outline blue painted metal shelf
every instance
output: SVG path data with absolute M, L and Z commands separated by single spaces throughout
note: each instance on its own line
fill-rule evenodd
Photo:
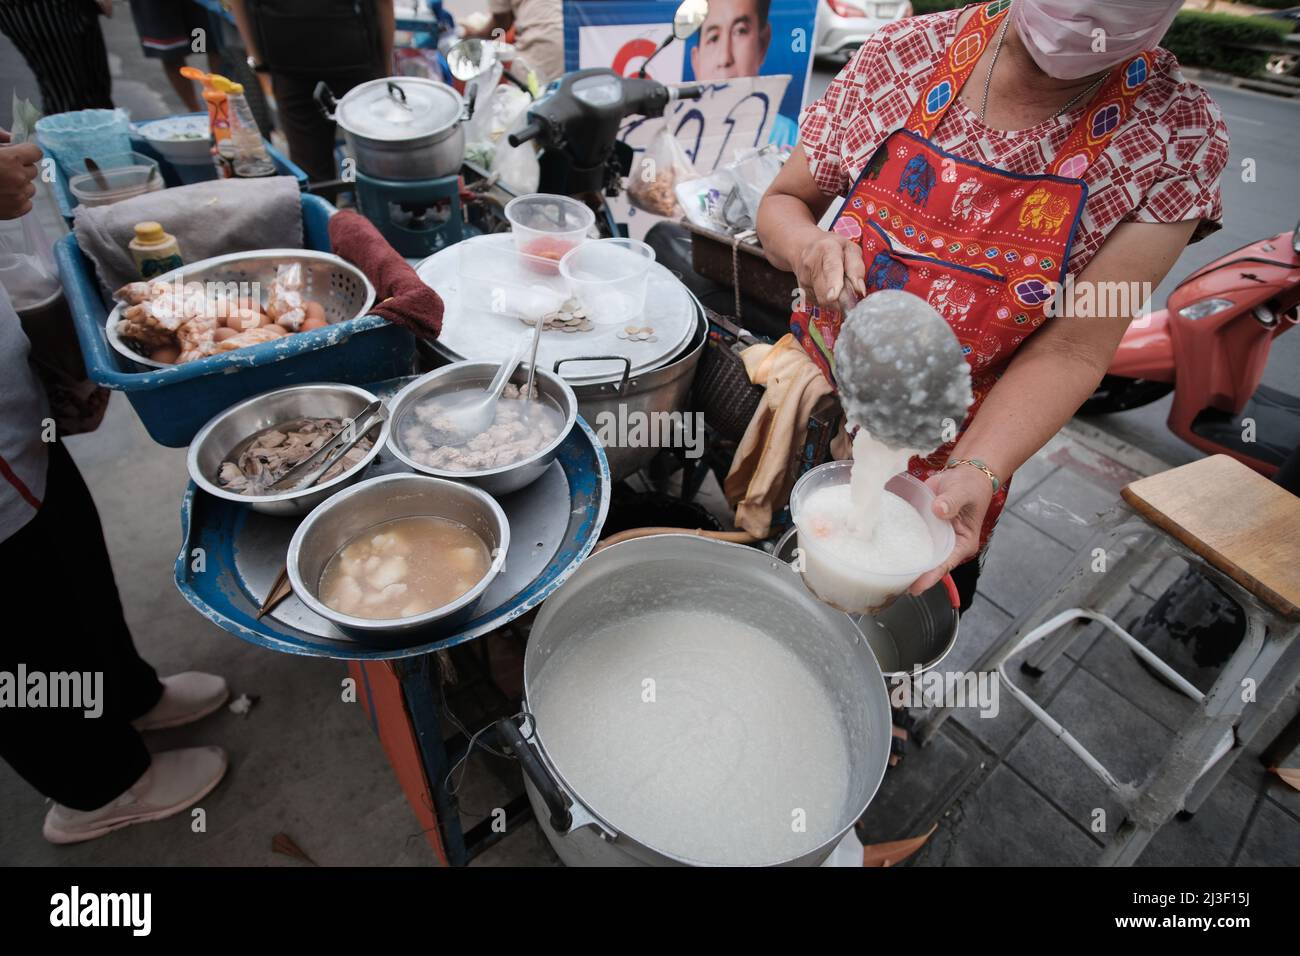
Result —
M 183 542 L 175 564 L 175 582 L 186 600 L 217 626 L 253 644 L 283 653 L 359 661 L 373 661 L 415 657 L 463 643 L 497 628 L 535 608 L 575 571 L 594 547 L 608 511 L 611 485 L 608 463 L 599 441 L 587 423 L 579 417 L 550 471 L 531 486 L 499 500 L 513 528 L 505 571 L 485 595 L 482 613 L 452 633 L 431 632 L 419 645 L 392 649 L 361 644 L 345 637 L 291 596 L 259 620 L 256 611 L 273 586 L 298 519 L 272 518 L 201 492 L 191 482 L 181 507 Z M 398 378 L 367 387 L 382 397 L 393 392 L 410 379 Z M 382 455 L 370 475 L 405 467 Z

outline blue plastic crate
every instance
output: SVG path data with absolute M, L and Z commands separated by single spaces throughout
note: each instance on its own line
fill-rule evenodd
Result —
M 142 137 L 132 135 L 130 139 L 131 149 L 136 153 L 156 160 L 165 185 L 167 188 L 215 179 L 217 174 L 215 165 L 185 167 L 184 171 L 163 157 Z M 53 190 L 60 212 L 69 224 L 73 222 L 75 208 L 79 203 L 69 189 L 69 175 L 60 167 L 54 181 Z M 300 190 L 306 191 L 308 183 L 307 174 L 278 150 L 268 141 L 264 140 L 264 144 L 276 168 L 278 175 L 290 175 L 297 180 Z M 207 117 L 206 113 L 196 114 L 181 114 Z
M 416 341 L 410 331 L 371 314 L 311 332 L 300 332 L 286 340 L 258 345 L 165 369 L 148 369 L 130 362 L 110 347 L 104 328 L 111 305 L 102 298 L 92 263 L 81 251 L 73 234 L 56 242 L 55 255 L 88 373 L 95 383 L 124 392 L 153 440 L 168 447 L 186 447 L 196 432 L 217 413 L 247 397 L 287 385 L 328 380 L 357 385 L 412 373 L 415 369 Z M 329 252 L 327 223 L 335 208 L 317 196 L 302 195 L 304 248 Z

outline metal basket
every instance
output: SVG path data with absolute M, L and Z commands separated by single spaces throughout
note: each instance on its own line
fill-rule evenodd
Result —
M 229 254 L 211 258 L 176 269 L 151 281 L 175 282 L 178 278 L 186 282 L 254 284 L 268 291 L 280 265 L 301 263 L 303 274 L 303 298 L 321 303 L 330 324 L 337 324 L 366 314 L 374 303 L 376 296 L 374 288 L 361 270 L 334 254 L 301 249 L 280 249 Z M 137 353 L 118 336 L 117 327 L 122 306 L 118 305 L 109 313 L 105 328 L 107 340 L 114 350 L 137 364 L 153 368 L 172 368 L 170 364 L 158 362 Z M 211 356 L 191 364 L 213 361 L 218 356 Z
M 742 438 L 762 399 L 765 389 L 751 383 L 739 352 L 760 340 L 717 313 L 706 310 L 711 327 L 706 350 L 698 370 L 694 385 L 695 405 L 703 413 L 706 423 L 727 441 L 737 442 Z

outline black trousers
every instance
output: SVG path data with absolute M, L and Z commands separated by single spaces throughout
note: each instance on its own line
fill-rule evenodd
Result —
M 335 159 L 336 125 L 324 116 L 313 95 L 318 80 L 323 79 L 337 98 L 341 100 L 346 92 L 360 84 L 376 78 L 382 74 L 375 70 L 323 75 L 319 79 L 271 73 L 272 85 L 277 104 L 279 125 L 287 138 L 291 160 L 304 170 L 312 183 L 338 179 L 339 173 Z
M 91 0 L 0 0 L 0 29 L 21 53 L 38 80 L 44 115 L 93 108 L 112 108 L 110 73 L 98 6 Z
M 40 511 L 25 527 L 0 544 L 0 574 L 13 601 L 35 612 L 21 625 L 16 614 L 0 643 L 0 670 L 16 675 L 21 662 L 28 672 L 101 672 L 103 713 L 90 719 L 80 709 L 0 707 L 0 756 L 37 790 L 65 806 L 81 810 L 97 809 L 118 796 L 138 780 L 152 760 L 141 736 L 129 723 L 153 708 L 164 691 L 153 668 L 138 656 L 126 624 L 94 501 L 67 451 L 57 442 L 50 445 L 46 493 Z

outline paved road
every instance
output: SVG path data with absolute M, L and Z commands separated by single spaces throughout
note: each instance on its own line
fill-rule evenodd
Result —
M 1300 151 L 1300 102 L 1224 86 L 1206 86 L 1225 114 L 1231 139 L 1231 158 L 1222 180 L 1224 214 L 1222 230 L 1187 249 L 1154 295 L 1154 304 L 1161 307 L 1176 284 L 1199 267 L 1251 241 L 1292 229 L 1300 218 L 1300 175 L 1297 171 L 1297 155 Z M 1201 457 L 1201 453 L 1172 435 L 1165 426 L 1172 396 L 1151 405 L 1121 414 L 1090 419 L 1092 424 L 1170 463 L 1179 464 Z M 1293 393 L 1300 392 L 1300 332 L 1276 339 L 1263 381 L 1267 385 Z M 836 73 L 833 65 L 816 64 L 809 88 L 811 97 L 819 96 Z M 1255 181 L 1243 181 L 1243 162 L 1254 159 Z

